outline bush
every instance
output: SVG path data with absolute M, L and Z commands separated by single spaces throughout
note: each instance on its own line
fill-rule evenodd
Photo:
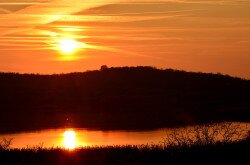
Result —
M 12 140 L 12 138 L 8 139 L 4 138 L 0 141 L 0 150 L 5 150 L 9 149 L 12 143 L 13 138 Z
M 224 143 L 230 143 L 249 137 L 249 135 L 247 135 L 247 128 L 237 123 L 228 122 L 226 123 L 204 124 L 202 125 L 180 129 L 173 129 L 169 134 L 167 131 L 167 135 L 164 139 L 163 142 L 163 146 L 166 147 L 190 147 L 194 145 L 213 145 L 219 142 Z

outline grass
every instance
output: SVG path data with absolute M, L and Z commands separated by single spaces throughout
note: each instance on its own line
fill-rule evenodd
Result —
M 45 149 L 41 148 L 25 149 L 8 149 L 0 151 L 0 161 L 1 165 L 12 165 L 10 164 L 19 165 L 69 165 L 82 164 L 93 165 L 98 164 L 111 165 L 115 164 L 128 165 L 163 164 L 181 164 L 185 163 L 200 164 L 218 164 L 216 163 L 230 164 L 234 162 L 238 164 L 249 161 L 249 157 L 250 137 L 249 139 L 231 143 L 225 143 L 219 142 L 212 145 L 194 145 L 190 147 L 165 147 L 161 145 L 152 146 L 148 145 L 138 146 L 116 146 L 104 147 L 82 148 L 71 151 L 58 148 Z
M 219 141 L 211 143 L 197 141 L 191 145 L 186 145 L 186 143 L 166 143 L 166 141 L 158 145 L 125 146 L 90 147 L 80 148 L 73 150 L 67 150 L 60 148 L 49 148 L 38 147 L 22 149 L 0 148 L 0 164 L 3 165 L 76 165 L 80 164 L 89 165 L 101 164 L 106 165 L 111 165 L 115 164 L 120 165 L 134 165 L 177 164 L 219 164 L 217 163 L 226 164 L 242 164 L 249 161 L 250 137 L 249 134 L 245 139 L 234 141 Z
M 238 128 L 230 124 L 219 126 L 215 124 L 213 125 L 208 125 L 196 127 L 189 135 L 178 134 L 178 132 L 174 132 L 159 145 L 124 146 L 92 147 L 79 148 L 71 151 L 60 148 L 52 148 L 48 149 L 38 146 L 33 148 L 19 149 L 12 149 L 7 146 L 11 142 L 7 140 L 2 141 L 2 148 L 0 148 L 0 164 L 3 165 L 74 165 L 82 164 L 87 165 L 143 165 L 168 164 L 211 164 L 242 164 L 249 161 L 250 141 L 250 133 L 246 134 L 245 138 L 240 140 L 234 140 L 235 136 L 239 136 Z M 223 135 L 223 139 L 219 141 L 214 137 Z

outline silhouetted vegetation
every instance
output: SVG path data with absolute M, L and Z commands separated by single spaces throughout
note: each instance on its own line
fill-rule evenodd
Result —
M 41 147 L 30 149 L 0 149 L 0 161 L 1 165 L 46 165 L 75 165 L 79 164 L 90 165 L 128 165 L 145 165 L 168 164 L 234 164 L 239 164 L 248 162 L 249 158 L 250 137 L 249 135 L 246 139 L 234 142 L 217 142 L 212 144 L 204 143 L 199 143 L 199 141 L 191 146 L 187 145 L 173 145 L 173 146 L 157 145 L 123 146 L 95 147 L 80 148 L 72 151 L 68 151 L 63 149 L 57 148 L 46 149 Z
M 167 136 L 161 144 L 157 145 L 124 146 L 91 147 L 87 147 L 69 151 L 59 148 L 43 148 L 41 144 L 32 148 L 16 149 L 11 149 L 10 146 L 12 139 L 7 140 L 3 139 L 0 144 L 0 163 L 4 165 L 27 165 L 31 164 L 42 165 L 51 165 L 49 164 L 60 165 L 68 164 L 72 165 L 83 164 L 105 164 L 111 165 L 114 164 L 128 164 L 132 165 L 149 164 L 196 164 L 216 164 L 220 163 L 224 164 L 241 163 L 248 161 L 248 154 L 250 142 L 250 133 L 239 124 L 231 123 L 227 123 L 219 124 L 215 123 L 211 124 L 200 125 L 190 128 L 183 128 L 185 131 L 176 130 L 174 129 L 171 134 Z M 218 140 L 218 135 L 221 135 Z
M 226 144 L 235 142 L 246 138 L 249 137 L 249 129 L 247 125 L 241 125 L 238 123 L 233 123 L 230 122 L 226 123 L 212 123 L 199 125 L 192 127 L 187 127 L 175 129 L 172 129 L 170 133 L 169 132 L 162 142 L 164 146 L 165 147 L 176 148 L 189 147 L 201 145 L 201 146 L 214 145 L 219 144 L 217 143 Z
M 66 74 L 50 75 L 23 74 L 11 73 L 0 73 L 0 132 L 6 132 L 50 128 L 60 128 L 69 126 L 93 129 L 151 129 L 165 127 L 169 127 L 215 121 L 250 121 L 250 81 L 219 74 L 213 74 L 197 73 L 173 70 L 171 69 L 161 70 L 150 67 L 132 67 L 110 68 L 103 66 L 100 70 Z
M 1 140 L 0 143 L 0 150 L 5 150 L 9 149 L 12 143 L 12 139 L 13 141 L 12 137 L 11 139 L 7 139 L 5 138 Z

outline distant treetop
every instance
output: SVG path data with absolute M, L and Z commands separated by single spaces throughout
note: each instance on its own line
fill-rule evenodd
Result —
M 108 66 L 106 65 L 102 65 L 100 69 L 102 71 L 109 69 L 108 68 Z

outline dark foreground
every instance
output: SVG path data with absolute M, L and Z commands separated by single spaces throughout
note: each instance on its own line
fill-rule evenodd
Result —
M 20 150 L 0 150 L 0 165 L 66 165 L 85 164 L 83 165 L 108 164 L 106 165 L 120 164 L 124 165 L 167 164 L 220 164 L 246 164 L 249 160 L 250 142 L 250 138 L 247 139 L 239 142 L 231 143 L 218 143 L 210 145 L 200 145 L 198 144 L 191 147 L 174 147 L 164 148 L 164 146 L 142 146 L 138 147 L 134 146 L 130 146 L 95 148 L 84 148 L 72 151 L 68 151 L 61 149 L 44 149 L 40 148 Z
M 245 122 L 250 122 L 250 81 L 219 74 L 194 73 L 169 69 L 161 70 L 150 67 L 135 67 L 105 68 L 105 67 L 100 70 L 77 73 L 54 75 L 17 74 L 13 73 L 0 73 L 0 133 L 15 132 L 33 130 L 70 127 L 105 130 L 140 130 L 182 126 L 190 125 L 194 125 L 206 122 L 234 121 Z

